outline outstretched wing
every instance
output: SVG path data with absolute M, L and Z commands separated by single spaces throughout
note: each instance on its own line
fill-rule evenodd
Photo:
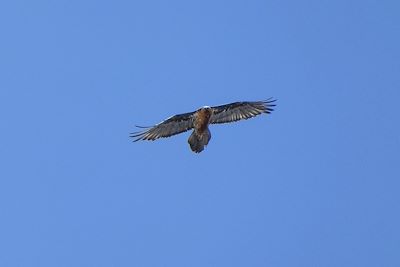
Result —
M 275 99 L 270 98 L 270 99 L 264 101 L 246 102 L 236 102 L 224 105 L 212 107 L 213 113 L 210 119 L 210 123 L 214 124 L 221 123 L 225 123 L 232 122 L 244 119 L 248 119 L 254 117 L 263 113 L 269 114 L 273 110 Z
M 159 138 L 169 137 L 186 131 L 193 128 L 193 116 L 195 112 L 189 112 L 191 113 L 186 113 L 173 116 L 165 120 L 154 126 L 149 127 L 145 127 L 137 126 L 139 128 L 145 128 L 146 130 L 135 132 L 130 135 L 130 137 L 135 138 L 134 142 L 141 140 L 155 140 Z

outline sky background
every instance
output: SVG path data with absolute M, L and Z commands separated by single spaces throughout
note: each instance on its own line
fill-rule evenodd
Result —
M 400 80 L 400 2 L 363 0 L 312 1 L 23 1 L 1 1 L 0 10 L 0 266 L 305 266 L 400 266 L 400 122 L 399 118 Z M 192 154 L 187 143 L 188 133 L 157 141 L 132 143 L 128 136 L 139 125 L 155 124 L 172 115 L 192 111 L 203 105 L 218 105 L 237 101 L 266 99 L 270 97 L 278 99 L 276 110 L 270 115 L 232 124 L 211 126 L 212 138 L 207 148 L 200 154 Z

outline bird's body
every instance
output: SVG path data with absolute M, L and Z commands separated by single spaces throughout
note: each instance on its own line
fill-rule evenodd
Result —
M 204 107 L 200 109 L 195 113 L 193 124 L 194 128 L 194 129 L 191 135 L 188 140 L 188 144 L 189 143 L 192 150 L 193 151 L 197 153 L 201 152 L 208 143 L 211 138 L 211 134 L 208 128 L 208 127 L 212 113 L 212 109 L 209 107 Z
M 266 100 L 268 101 L 244 102 L 237 102 L 213 107 L 205 106 L 194 112 L 186 113 L 173 116 L 152 127 L 138 127 L 141 128 L 146 128 L 146 130 L 138 132 L 132 134 L 131 137 L 136 138 L 134 141 L 145 140 L 155 140 L 159 138 L 167 137 L 184 132 L 190 129 L 194 129 L 188 140 L 188 142 L 193 152 L 198 153 L 204 150 L 204 147 L 208 145 L 211 135 L 209 128 L 208 129 L 209 124 L 226 123 L 254 117 L 263 113 L 270 113 L 273 109 L 275 100 Z

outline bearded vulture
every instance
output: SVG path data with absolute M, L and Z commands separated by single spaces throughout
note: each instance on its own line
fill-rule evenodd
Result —
M 141 140 L 150 140 L 152 141 L 161 138 L 169 137 L 189 130 L 194 129 L 188 140 L 191 150 L 196 153 L 200 153 L 208 143 L 211 138 L 211 134 L 209 128 L 208 129 L 209 124 L 213 124 L 228 123 L 251 118 L 264 113 L 268 114 L 272 112 L 275 105 L 275 99 L 270 98 L 270 99 L 264 101 L 238 102 L 212 107 L 206 106 L 202 107 L 196 111 L 172 116 L 161 122 L 153 126 L 149 127 L 135 126 L 144 130 L 132 133 L 130 137 L 134 138 L 134 142 Z

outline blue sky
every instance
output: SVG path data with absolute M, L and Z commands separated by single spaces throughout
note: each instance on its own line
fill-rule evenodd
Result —
M 400 96 L 400 5 L 397 1 L 109 1 L 3 1 L 0 5 L 0 110 L 1 114 L 0 171 L 0 266 L 400 266 L 400 181 L 400 130 L 398 104 Z M 172 115 L 192 111 L 203 105 L 216 105 L 245 100 L 262 100 L 270 97 L 278 98 L 278 106 L 271 115 L 233 124 L 211 126 L 212 141 L 202 154 L 192 154 L 187 143 L 188 133 L 157 141 L 132 143 L 128 137 L 137 125 L 155 124 Z

